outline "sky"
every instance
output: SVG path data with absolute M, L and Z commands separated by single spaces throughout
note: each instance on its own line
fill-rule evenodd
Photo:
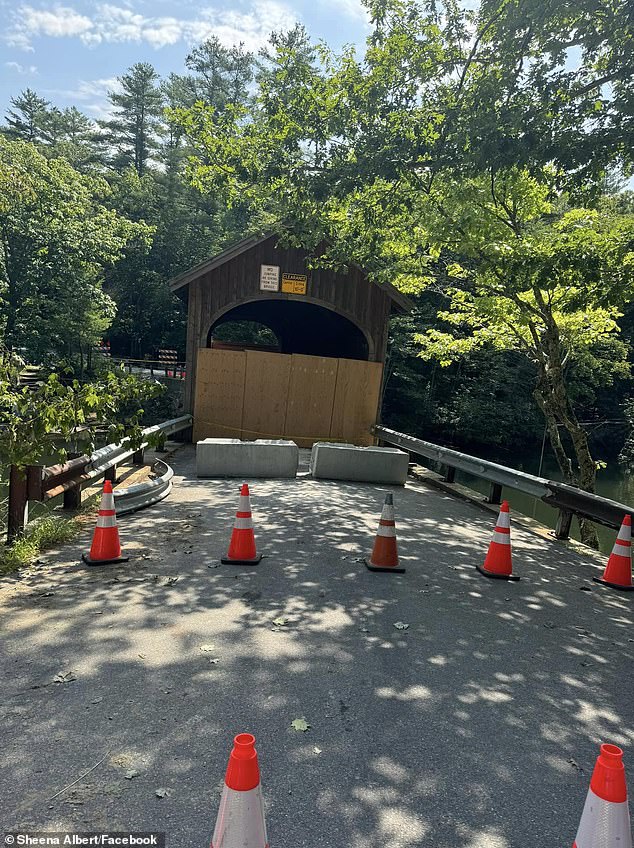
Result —
M 107 116 L 107 91 L 116 88 L 116 78 L 135 62 L 150 61 L 161 76 L 185 71 L 184 60 L 191 47 L 214 34 L 227 46 L 243 42 L 248 50 L 257 51 L 265 44 L 271 31 L 289 29 L 297 22 L 303 23 L 314 40 L 322 39 L 336 49 L 347 43 L 362 45 L 368 31 L 367 12 L 359 0 L 196 0 L 115 0 L 109 3 L 74 0 L 67 2 L 21 2 L 17 0 L 0 0 L 0 115 L 5 115 L 11 97 L 28 87 L 61 108 L 74 105 L 95 120 Z

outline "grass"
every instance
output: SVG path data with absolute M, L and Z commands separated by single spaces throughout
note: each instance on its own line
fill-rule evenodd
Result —
M 89 518 L 94 518 L 94 506 L 99 495 L 95 494 L 86 500 L 78 511 L 68 517 L 51 512 L 36 519 L 27 526 L 25 533 L 11 544 L 0 548 L 0 575 L 12 573 L 32 564 L 42 552 L 49 548 L 64 544 L 75 538 Z

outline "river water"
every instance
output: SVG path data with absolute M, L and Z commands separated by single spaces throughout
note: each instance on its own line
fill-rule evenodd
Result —
M 596 490 L 599 494 L 627 505 L 634 504 L 634 474 L 626 474 L 615 460 L 598 473 Z M 508 499 L 511 509 L 531 517 L 554 530 L 558 512 L 540 500 L 515 490 L 505 489 L 502 495 Z M 523 455 L 511 466 L 519 470 L 554 480 L 561 480 L 561 474 L 554 458 L 546 453 L 540 468 L 541 450 L 534 453 Z M 455 480 L 485 495 L 489 493 L 489 482 L 457 470 Z M 597 525 L 601 551 L 607 553 L 611 552 L 616 534 L 612 529 Z M 489 455 L 482 457 L 503 465 L 510 466 L 509 457 Z M 579 539 L 578 522 L 574 519 L 571 534 L 575 539 Z

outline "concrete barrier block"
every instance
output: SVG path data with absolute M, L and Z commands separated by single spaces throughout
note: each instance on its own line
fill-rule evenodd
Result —
M 409 459 L 409 454 L 394 448 L 382 447 L 359 447 L 349 444 L 322 443 L 314 443 L 311 453 L 310 468 L 312 476 L 316 478 L 393 484 L 402 485 L 406 482 Z
M 292 478 L 296 476 L 299 460 L 299 448 L 294 442 L 285 440 L 261 440 L 246 442 L 235 439 L 217 439 L 209 438 L 196 443 L 196 472 L 198 477 L 236 477 L 248 480 L 254 478 Z

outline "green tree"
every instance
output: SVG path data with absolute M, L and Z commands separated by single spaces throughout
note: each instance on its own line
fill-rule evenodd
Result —
M 186 67 L 194 73 L 189 79 L 194 98 L 221 111 L 229 104 L 241 104 L 246 102 L 248 97 L 248 87 L 253 78 L 253 55 L 245 51 L 243 44 L 228 48 L 221 44 L 218 38 L 213 36 L 192 50 L 185 59 Z
M 148 63 L 137 63 L 118 79 L 122 90 L 118 92 L 110 92 L 108 97 L 115 110 L 114 117 L 107 121 L 100 121 L 99 124 L 104 131 L 104 141 L 112 147 L 115 152 L 112 158 L 113 165 L 120 171 L 131 164 L 140 176 L 144 174 L 148 164 L 159 146 L 158 137 L 162 130 L 163 94 L 158 84 L 159 77 L 152 65 Z
M 66 457 L 65 444 L 72 444 L 81 430 L 83 448 L 89 452 L 94 448 L 97 436 L 103 438 L 104 423 L 107 424 L 107 440 L 117 444 L 126 437 L 134 447 L 141 442 L 141 422 L 144 410 L 140 405 L 163 394 L 165 388 L 154 381 L 140 380 L 117 369 L 108 369 L 89 381 L 81 381 L 67 375 L 50 374 L 35 387 L 21 387 L 18 380 L 19 370 L 16 357 L 3 349 L 0 353 L 0 467 L 6 468 L 13 464 L 20 467 L 41 462 L 43 457 L 53 455 L 61 459 Z
M 46 139 L 46 130 L 49 102 L 39 96 L 32 90 L 28 88 L 15 98 L 11 98 L 10 102 L 13 108 L 8 110 L 6 117 L 6 134 L 11 137 L 34 143 L 40 142 Z
M 114 303 L 102 290 L 103 273 L 121 258 L 127 246 L 135 242 L 147 245 L 152 231 L 145 225 L 132 222 L 105 206 L 111 190 L 102 178 L 77 173 L 64 159 L 47 160 L 31 144 L 0 138 L 0 336 L 7 348 L 24 350 L 32 361 L 46 362 L 52 353 L 84 356 L 90 346 L 98 340 L 114 316 Z

